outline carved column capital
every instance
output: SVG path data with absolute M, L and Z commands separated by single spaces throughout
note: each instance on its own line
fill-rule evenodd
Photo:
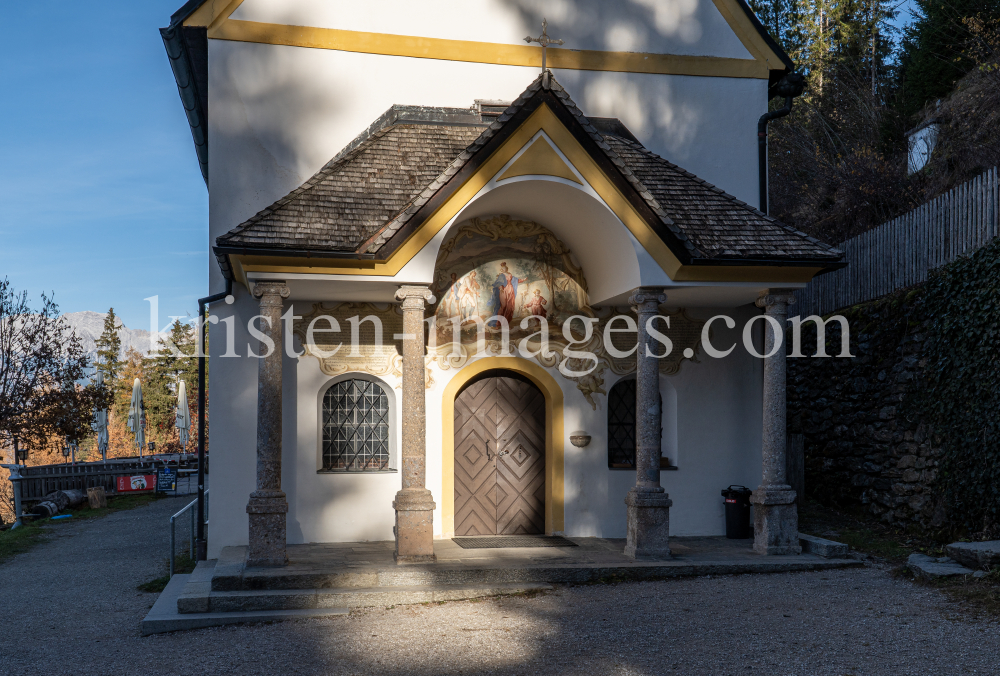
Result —
M 403 310 L 423 310 L 426 304 L 433 304 L 437 299 L 428 287 L 419 285 L 403 285 L 396 291 L 395 296 L 396 300 L 401 301 L 401 306 Z
M 629 304 L 635 307 L 637 312 L 655 313 L 658 309 L 659 305 L 666 302 L 667 297 L 661 288 L 655 287 L 639 287 L 633 291 L 628 300 Z
M 290 291 L 285 282 L 276 280 L 274 281 L 263 281 L 255 283 L 253 288 L 252 295 L 259 300 L 261 306 L 270 305 L 281 305 L 283 299 L 287 299 L 290 295 Z
M 791 290 L 783 289 L 769 289 L 761 292 L 758 298 L 755 302 L 756 306 L 769 310 L 773 307 L 778 306 L 782 306 L 786 308 L 791 305 L 795 304 L 796 299 Z

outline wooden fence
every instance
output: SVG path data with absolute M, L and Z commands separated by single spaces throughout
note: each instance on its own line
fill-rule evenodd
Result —
M 796 292 L 798 303 L 791 308 L 791 314 L 806 315 L 824 315 L 855 304 L 881 297 L 894 291 L 925 281 L 930 271 L 983 246 L 999 235 L 1000 198 L 997 168 L 993 168 L 910 212 L 840 244 L 848 264 L 846 268 L 817 277 L 805 288 Z

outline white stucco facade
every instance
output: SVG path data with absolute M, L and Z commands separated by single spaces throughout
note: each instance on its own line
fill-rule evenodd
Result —
M 748 354 L 740 342 L 744 321 L 759 313 L 750 305 L 725 313 L 737 320 L 737 328 L 728 330 L 720 323 L 713 327 L 713 343 L 723 349 L 737 345 L 730 357 L 716 360 L 701 354 L 698 362 L 685 363 L 676 375 L 659 377 L 664 405 L 662 451 L 679 469 L 661 472 L 661 483 L 674 501 L 671 513 L 672 535 L 720 535 L 726 532 L 720 490 L 732 484 L 755 486 L 761 479 L 761 391 L 762 361 Z M 398 378 L 378 378 L 359 373 L 330 376 L 321 372 L 317 358 L 306 356 L 284 361 L 283 460 L 282 486 L 288 497 L 288 543 L 392 540 L 393 498 L 400 487 L 399 472 L 327 473 L 318 472 L 321 438 L 320 401 L 328 386 L 346 377 L 361 377 L 383 383 L 389 393 L 395 422 L 401 418 Z M 635 484 L 635 471 L 608 468 L 606 398 L 595 412 L 572 383 L 553 369 L 547 369 L 563 391 L 565 535 L 620 538 L 625 536 L 624 494 Z M 256 359 L 213 359 L 226 379 L 225 393 L 242 390 L 251 394 L 222 410 L 213 408 L 210 556 L 216 556 L 223 546 L 247 544 L 246 496 L 255 488 L 255 373 L 252 368 L 227 369 L 229 365 L 256 365 Z M 446 386 L 459 371 L 434 371 L 434 386 L 427 390 L 427 486 L 441 506 L 443 478 L 441 420 Z M 576 448 L 568 436 L 582 430 L 593 437 L 588 447 Z M 690 316 L 706 320 L 719 312 L 717 308 L 688 309 Z M 435 516 L 435 537 L 443 536 L 439 509 Z M 250 335 L 238 331 L 236 344 L 246 346 Z M 311 303 L 296 303 L 295 314 L 307 313 Z M 400 447 L 400 427 L 394 423 L 395 449 Z M 618 379 L 606 381 L 608 391 Z
M 630 290 L 648 284 L 666 289 L 668 305 L 702 321 L 721 313 L 736 319 L 735 330 L 715 323 L 712 340 L 719 346 L 738 345 L 728 357 L 714 360 L 702 351 L 672 375 L 660 374 L 660 392 L 664 403 L 662 449 L 678 469 L 661 472 L 661 482 L 673 500 L 669 527 L 675 535 L 716 535 L 724 533 L 724 507 L 719 492 L 730 484 L 757 485 L 761 477 L 762 360 L 749 355 L 740 342 L 743 325 L 760 311 L 751 303 L 770 281 L 684 282 L 672 280 L 581 173 L 576 182 L 551 176 L 527 176 L 500 182 L 501 168 L 461 211 L 393 276 L 255 272 L 246 281 L 283 279 L 293 291 L 286 307 L 303 316 L 318 302 L 390 303 L 399 284 L 431 284 L 440 247 L 459 225 L 473 218 L 503 215 L 541 224 L 568 246 L 585 275 L 594 309 L 626 304 Z M 392 105 L 468 108 L 478 99 L 513 101 L 538 74 L 537 67 L 278 44 L 217 38 L 208 28 L 210 243 L 303 183 Z M 573 49 L 751 61 L 756 57 L 711 0 L 566 1 L 490 0 L 349 3 L 312 0 L 245 0 L 227 20 L 235 25 L 304 26 L 349 33 L 351 41 L 370 34 L 522 46 L 525 34 L 538 34 L 541 15 L 549 19 L 549 31 Z M 587 116 L 619 118 L 645 147 L 751 204 L 758 191 L 756 121 L 767 108 L 767 78 L 554 68 L 553 73 Z M 288 499 L 287 543 L 392 540 L 393 497 L 402 485 L 399 472 L 332 473 L 320 471 L 321 398 L 338 377 L 324 372 L 316 357 L 283 358 L 282 487 Z M 247 497 L 256 485 L 257 360 L 245 356 L 258 346 L 246 327 L 259 309 L 245 284 L 233 285 L 234 304 L 215 303 L 210 310 L 217 320 L 210 326 L 210 446 L 211 468 L 209 558 L 226 546 L 248 543 Z M 625 537 L 625 493 L 635 484 L 635 472 L 607 467 L 607 397 L 598 394 L 596 410 L 573 381 L 545 368 L 562 393 L 562 533 L 572 536 Z M 433 385 L 426 390 L 426 483 L 438 506 L 434 519 L 435 537 L 451 536 L 443 515 L 446 464 L 442 424 L 449 384 L 461 371 L 432 365 Z M 389 394 L 394 454 L 401 448 L 402 400 L 398 376 L 359 374 L 380 381 Z M 208 261 L 213 294 L 225 288 L 215 257 Z M 574 431 L 591 435 L 591 444 L 580 449 L 569 442 Z M 606 392 L 623 376 L 608 372 L 603 379 Z M 553 147 L 570 168 L 572 163 L 552 140 Z

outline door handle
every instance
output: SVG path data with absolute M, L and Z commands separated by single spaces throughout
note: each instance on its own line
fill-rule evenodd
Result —
M 488 461 L 492 460 L 494 458 L 493 457 L 490 451 L 487 442 L 486 447 L 486 456 Z

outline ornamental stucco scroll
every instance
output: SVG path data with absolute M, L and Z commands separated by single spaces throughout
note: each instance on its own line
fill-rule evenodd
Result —
M 431 289 L 438 300 L 428 308 L 427 387 L 433 386 L 432 365 L 443 371 L 461 368 L 477 355 L 499 356 L 513 352 L 522 340 L 535 361 L 572 381 L 595 411 L 601 395 L 605 395 L 604 374 L 609 371 L 620 376 L 635 371 L 635 353 L 621 358 L 610 353 L 604 345 L 604 329 L 614 316 L 637 316 L 629 307 L 590 308 L 588 300 L 586 279 L 568 247 L 542 225 L 505 216 L 467 220 L 441 247 Z M 317 302 L 310 313 L 294 323 L 306 354 L 318 358 L 322 372 L 335 376 L 352 370 L 397 379 L 401 376 L 402 342 L 393 337 L 402 333 L 402 312 L 396 304 L 340 303 L 327 307 Z M 660 371 L 668 375 L 677 374 L 684 359 L 697 360 L 704 322 L 690 317 L 684 309 L 659 312 L 671 321 L 666 333 L 673 345 L 670 354 L 660 360 Z M 594 359 L 567 357 L 563 351 L 569 345 L 562 328 L 569 317 L 587 317 L 593 328 L 590 340 L 570 346 L 572 350 L 594 354 Z M 359 343 L 352 353 L 350 342 L 350 319 L 371 316 L 377 317 L 383 325 L 380 345 L 372 321 L 356 321 Z M 614 348 L 625 353 L 635 347 L 635 332 L 611 333 Z M 538 333 L 541 321 L 528 321 L 526 330 L 519 327 L 524 319 L 543 318 L 549 325 L 549 353 L 544 355 Z M 577 342 L 585 337 L 583 323 L 576 319 L 570 328 Z M 340 328 L 339 335 L 323 330 L 332 328 L 327 317 L 335 319 Z M 503 346 L 503 321 L 509 326 L 509 345 Z M 627 323 L 619 318 L 613 328 L 624 328 Z M 329 354 L 338 343 L 345 343 L 335 354 Z M 311 342 L 307 334 L 310 324 L 314 328 Z

